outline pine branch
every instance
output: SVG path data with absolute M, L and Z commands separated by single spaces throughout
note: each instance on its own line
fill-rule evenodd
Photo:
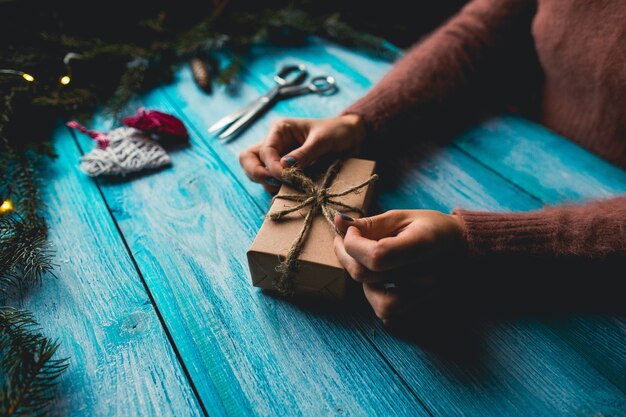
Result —
M 47 241 L 46 236 L 45 225 L 36 220 L 32 221 L 27 220 L 18 214 L 14 213 L 0 217 L 0 293 L 5 294 L 13 289 L 22 290 L 41 283 L 43 277 L 46 273 L 54 276 L 53 270 L 55 266 L 54 261 L 54 251 L 52 243 Z
M 106 106 L 106 111 L 113 115 L 117 115 L 142 87 L 144 83 L 145 77 L 148 67 L 148 60 L 141 58 L 136 58 L 128 64 L 126 72 L 122 76 L 116 89 Z
M 12 88 L 3 96 L 3 100 L 0 104 L 0 137 L 4 139 L 3 132 L 5 127 L 9 122 L 13 111 L 12 106 L 12 102 L 14 98 L 16 93 L 16 89 Z M 2 148 L 0 145 L 0 149 Z
M 201 51 L 208 51 L 214 49 L 220 49 L 227 38 L 222 34 L 217 33 L 214 28 L 216 20 L 221 17 L 224 10 L 230 2 L 229 0 L 215 0 L 213 3 L 214 8 L 211 14 L 202 21 L 180 35 L 175 42 L 174 53 L 179 58 L 186 58 L 195 54 Z
M 233 88 L 234 84 L 241 69 L 242 61 L 241 55 L 237 54 L 231 60 L 227 66 L 220 74 L 216 80 L 218 84 L 224 85 L 230 88 Z
M 43 203 L 40 194 L 37 180 L 35 174 L 35 167 L 39 159 L 36 155 L 28 156 L 23 152 L 17 159 L 14 173 L 13 174 L 12 184 L 14 188 L 14 204 L 18 207 L 25 217 L 27 221 L 29 220 L 45 226 L 45 223 L 39 217 L 37 213 L 43 207 Z
M 8 417 L 36 416 L 44 415 L 47 406 L 54 398 L 55 389 L 59 378 L 69 365 L 67 359 L 53 359 L 58 347 L 58 343 L 47 338 L 40 333 L 39 328 L 31 313 L 9 307 L 0 307 L 0 380 L 3 384 L 0 393 L 0 415 Z
M 383 39 L 376 36 L 361 32 L 356 30 L 349 25 L 341 21 L 339 14 L 333 14 L 325 20 L 321 34 L 341 44 L 348 46 L 356 47 L 377 58 L 389 61 L 394 61 L 400 57 L 400 51 L 392 47 Z
M 53 261 L 54 255 L 53 245 L 46 240 L 47 228 L 45 220 L 38 214 L 44 205 L 39 192 L 39 185 L 36 168 L 39 162 L 39 157 L 31 153 L 19 153 L 4 141 L 1 147 L 3 152 L 0 158 L 0 198 L 12 201 L 15 210 L 0 215 L 0 294 L 4 294 L 14 289 L 21 290 L 41 283 L 43 276 L 48 273 L 54 276 L 53 269 L 55 265 Z

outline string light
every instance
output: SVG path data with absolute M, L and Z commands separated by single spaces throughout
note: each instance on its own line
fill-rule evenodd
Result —
M 65 86 L 70 84 L 72 75 L 71 64 L 70 66 L 72 60 L 81 60 L 85 57 L 75 52 L 69 52 L 64 56 L 63 61 L 67 71 L 65 75 L 61 76 L 59 79 L 60 84 Z
M 4 200 L 0 206 L 0 213 L 6 213 L 13 210 L 13 205 L 10 200 Z
M 0 74 L 6 74 L 19 76 L 25 80 L 29 82 L 34 82 L 35 78 L 31 75 L 25 72 L 11 69 L 0 69 Z

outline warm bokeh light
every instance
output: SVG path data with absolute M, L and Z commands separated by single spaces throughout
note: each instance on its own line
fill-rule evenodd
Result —
M 13 206 L 11 202 L 12 201 L 6 200 L 2 202 L 2 203 L 0 206 L 0 213 L 5 213 L 10 211 L 13 210 Z
M 23 73 L 22 75 L 21 73 L 22 78 L 29 82 L 32 82 L 36 79 L 33 76 L 27 73 Z
M 68 75 L 65 75 L 61 77 L 60 80 L 59 80 L 62 85 L 68 85 L 70 83 L 71 79 Z

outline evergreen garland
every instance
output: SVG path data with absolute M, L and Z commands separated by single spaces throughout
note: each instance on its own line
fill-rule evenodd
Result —
M 9 307 L 0 307 L 0 416 L 32 416 L 43 415 L 46 411 L 45 406 L 55 398 L 55 388 L 57 379 L 67 367 L 67 359 L 53 359 L 59 343 L 52 341 L 39 333 L 38 326 L 30 313 Z

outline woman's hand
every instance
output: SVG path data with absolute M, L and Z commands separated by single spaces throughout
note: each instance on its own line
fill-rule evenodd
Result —
M 345 215 L 336 215 L 335 220 L 336 226 L 345 233 L 345 237 L 336 236 L 334 243 L 335 252 L 340 262 L 354 280 L 363 283 L 365 296 L 379 318 L 386 324 L 391 319 L 400 316 L 414 307 L 427 290 L 435 284 L 442 271 L 461 259 L 467 249 L 464 228 L 458 217 L 431 210 L 392 210 L 377 216 L 355 219 Z
M 276 192 L 280 186 L 283 168 L 289 167 L 296 164 L 303 168 L 310 165 L 317 159 L 325 154 L 356 149 L 363 142 L 365 135 L 365 130 L 359 117 L 355 115 L 346 115 L 337 117 L 324 119 L 284 119 L 273 123 L 265 139 L 261 142 L 249 148 L 240 154 L 240 163 L 247 175 L 250 179 L 263 185 L 268 192 Z

